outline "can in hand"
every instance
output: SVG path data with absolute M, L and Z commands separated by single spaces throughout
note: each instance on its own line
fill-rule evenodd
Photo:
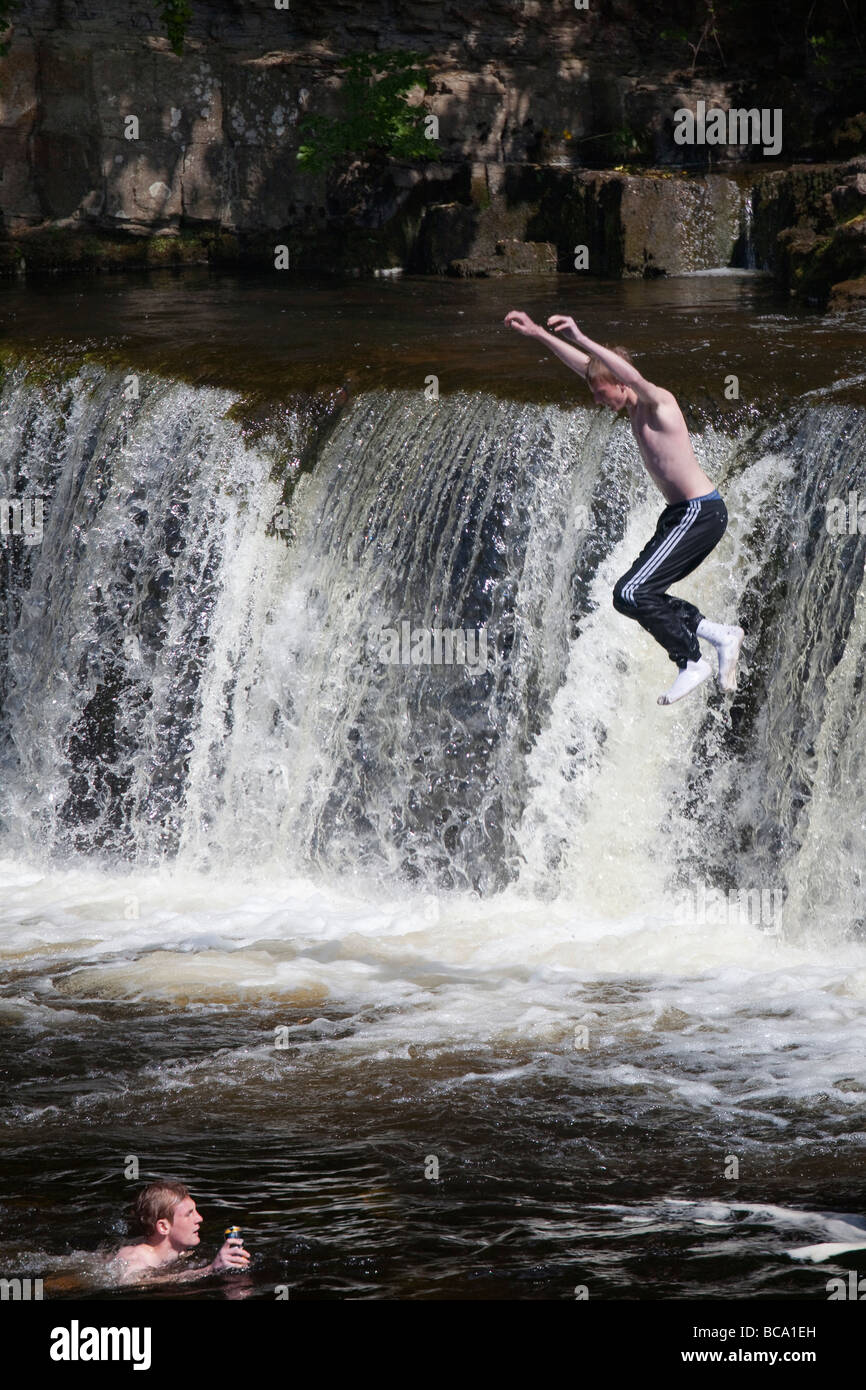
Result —
M 243 1240 L 241 1228 L 235 1224 L 225 1229 L 225 1237 L 227 1241 L 236 1242 L 235 1248 L 240 1249 L 243 1245 Z M 228 1267 L 231 1271 L 239 1272 L 243 1266 L 233 1265 Z

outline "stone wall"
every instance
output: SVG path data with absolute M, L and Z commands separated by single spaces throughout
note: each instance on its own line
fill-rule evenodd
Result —
M 284 241 L 298 266 L 342 269 L 380 265 L 465 273 L 571 268 L 576 243 L 589 245 L 591 274 L 655 274 L 727 263 L 742 233 L 743 179 L 729 172 L 670 177 L 687 162 L 762 160 L 759 151 L 746 147 L 698 149 L 673 142 L 674 111 L 703 101 L 724 107 L 750 100 L 749 85 L 689 74 L 660 40 L 656 17 L 631 0 L 595 0 L 582 12 L 569 0 L 510 0 L 360 4 L 358 0 L 330 0 L 277 10 L 272 0 L 193 0 L 193 21 L 182 58 L 171 51 L 154 4 L 104 0 L 20 0 L 8 57 L 0 62 L 0 263 L 14 265 L 97 264 L 116 250 L 116 260 L 209 259 L 264 261 Z M 317 176 L 298 165 L 299 120 L 306 110 L 339 115 L 340 57 L 353 50 L 412 47 L 427 56 L 431 83 L 424 106 L 439 119 L 439 161 L 414 166 L 379 160 Z M 809 101 L 780 80 L 763 99 L 786 104 L 786 155 L 810 142 Z M 629 159 L 651 160 L 656 169 L 638 173 L 601 167 Z M 138 118 L 138 139 L 125 138 L 130 115 Z

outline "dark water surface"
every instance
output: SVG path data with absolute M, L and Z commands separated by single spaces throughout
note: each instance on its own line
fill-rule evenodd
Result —
M 846 1115 L 831 1119 L 793 1101 L 753 1106 L 747 1098 L 695 1109 L 646 1080 L 624 1089 L 597 1084 L 596 1066 L 579 1053 L 417 1048 L 413 1056 L 340 1062 L 338 1040 L 359 1020 L 320 1016 L 312 1026 L 291 1010 L 220 1010 L 166 1018 L 147 1009 L 90 1006 L 91 1038 L 49 1036 L 13 1063 L 15 1108 L 4 1144 L 4 1244 L 7 1262 L 46 1280 L 47 1297 L 273 1297 L 275 1284 L 289 1284 L 292 1297 L 572 1299 L 576 1285 L 586 1284 L 593 1298 L 821 1298 L 838 1265 L 797 1265 L 785 1250 L 833 1237 L 819 1212 L 855 1212 L 862 1202 L 862 1134 L 852 1133 Z M 95 1265 L 74 1252 L 110 1247 L 119 1240 L 120 1169 L 133 1153 L 147 1172 L 187 1175 L 205 1219 L 202 1248 L 210 1254 L 224 1225 L 239 1221 L 254 1259 L 251 1271 L 221 1291 L 212 1281 L 159 1290 L 112 1290 Z M 665 1084 L 699 1084 L 723 1059 L 698 1056 L 674 1063 Z M 620 1061 L 642 1071 L 661 1062 L 662 1049 L 648 1037 L 639 1047 L 621 1047 Z M 277 1017 L 308 1041 L 261 1060 Z M 743 1166 L 739 1182 L 726 1181 L 723 1170 L 734 1152 Z M 425 1178 L 433 1155 L 439 1161 L 439 1180 Z
M 866 353 L 863 313 L 834 317 L 796 306 L 760 272 L 728 271 L 642 281 L 585 281 L 567 275 L 464 281 L 410 276 L 376 280 L 302 280 L 287 274 L 232 276 L 194 269 L 95 276 L 38 277 L 23 287 L 9 281 L 0 285 L 0 330 L 10 343 L 75 354 L 84 347 L 131 368 L 150 369 L 198 385 L 219 386 L 272 405 L 297 392 L 366 391 L 378 386 L 422 390 L 428 373 L 438 376 L 440 392 L 487 391 L 507 399 L 567 404 L 583 398 L 584 386 L 552 355 L 502 325 L 510 308 L 524 309 L 542 326 L 553 312 L 571 314 L 589 336 L 603 342 L 624 342 L 636 355 L 646 376 L 674 390 L 688 410 L 717 410 L 730 419 L 745 411 L 766 411 L 805 392 L 834 387 L 834 399 L 862 400 Z M 725 379 L 732 371 L 740 377 L 740 402 L 725 397 Z M 849 388 L 839 380 L 859 376 Z

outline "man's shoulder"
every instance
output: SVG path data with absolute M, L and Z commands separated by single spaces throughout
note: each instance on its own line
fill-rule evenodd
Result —
M 679 424 L 684 418 L 676 397 L 673 392 L 666 388 L 652 385 L 652 399 L 644 401 L 644 406 L 647 416 L 653 416 L 658 423 L 673 427 Z
M 121 1260 L 130 1265 L 143 1266 L 149 1266 L 152 1262 L 147 1255 L 147 1246 L 142 1242 L 121 1247 L 117 1252 L 115 1258 Z
M 652 404 L 656 408 L 671 405 L 679 409 L 678 403 L 676 397 L 672 391 L 667 388 L 651 383 L 654 398 Z

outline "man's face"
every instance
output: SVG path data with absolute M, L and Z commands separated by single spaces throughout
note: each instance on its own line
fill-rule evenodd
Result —
M 611 382 L 602 379 L 595 382 L 591 387 L 593 398 L 596 403 L 617 411 L 625 405 L 628 389 L 623 383 Z
M 168 1233 L 172 1245 L 179 1249 L 187 1249 L 195 1246 L 201 1241 L 198 1232 L 202 1219 L 196 1208 L 194 1200 L 189 1197 L 180 1201 L 173 1210 L 171 1226 Z

